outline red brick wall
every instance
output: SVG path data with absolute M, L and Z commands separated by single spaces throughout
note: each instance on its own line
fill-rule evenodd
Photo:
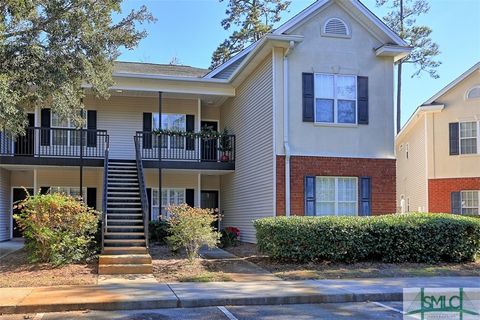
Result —
M 428 208 L 430 212 L 443 213 L 447 212 L 447 213 L 451 212 L 451 192 L 456 192 L 464 190 L 480 190 L 480 176 L 475 178 L 457 178 L 435 179 L 429 179 L 428 184 L 429 208 Z
M 396 212 L 396 160 L 392 159 L 339 158 L 333 157 L 316 157 L 292 156 L 290 162 L 291 166 L 290 168 L 291 182 L 290 180 L 291 212 L 292 215 L 304 215 L 304 176 L 347 176 L 356 177 L 367 176 L 371 177 L 372 189 L 372 214 L 376 215 Z M 276 185 L 277 205 L 277 215 L 284 215 L 285 211 L 285 182 L 284 178 L 285 170 L 285 156 L 277 156 L 277 181 Z

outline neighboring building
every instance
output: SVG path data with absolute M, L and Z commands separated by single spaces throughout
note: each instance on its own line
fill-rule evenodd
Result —
M 447 212 L 461 214 L 479 214 L 480 198 L 480 61 L 448 85 L 418 108 L 399 133 L 396 139 L 397 165 L 397 205 L 400 211 L 403 203 L 403 212 L 414 211 Z
M 87 124 L 83 130 L 72 128 L 68 121 L 61 121 L 48 109 L 35 108 L 29 116 L 30 124 L 26 135 L 15 140 L 5 133 L 0 136 L 0 241 L 19 234 L 12 228 L 12 201 L 23 198 L 22 186 L 38 192 L 58 191 L 84 195 L 88 204 L 106 212 L 105 247 L 117 252 L 122 247 L 145 246 L 143 213 L 150 212 L 150 219 L 158 219 L 168 204 L 185 202 L 193 206 L 218 207 L 224 216 L 220 226 L 237 226 L 241 231 L 241 240 L 255 243 L 254 219 L 278 215 L 365 215 L 395 212 L 395 177 L 393 83 L 394 62 L 411 51 L 400 38 L 358 1 L 319 0 L 289 21 L 213 71 L 188 67 L 120 62 L 116 64 L 114 78 L 116 82 L 107 101 L 97 99 L 90 94 L 85 98 Z M 206 126 L 218 130 L 229 129 L 227 151 L 220 151 L 223 139 L 206 139 L 178 134 L 155 136 L 150 131 L 157 128 L 196 132 Z

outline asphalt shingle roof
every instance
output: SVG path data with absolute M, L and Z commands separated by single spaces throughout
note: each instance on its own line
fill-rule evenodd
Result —
M 158 64 L 149 63 L 131 62 L 116 61 L 114 68 L 115 72 L 130 73 L 136 73 L 158 75 L 172 76 L 191 77 L 195 77 L 199 78 L 203 76 L 209 72 L 209 70 L 205 69 L 182 65 Z

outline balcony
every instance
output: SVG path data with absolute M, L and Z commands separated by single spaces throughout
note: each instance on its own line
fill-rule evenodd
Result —
M 182 169 L 228 170 L 234 170 L 235 166 L 235 135 L 224 135 L 217 137 L 205 137 L 198 134 L 180 133 L 162 133 L 158 134 L 150 132 L 137 131 L 135 136 L 136 142 L 140 149 L 140 154 L 146 168 L 155 168 L 159 166 L 163 168 Z
M 109 145 L 109 136 L 106 130 L 72 129 L 68 128 L 49 128 L 29 127 L 25 129 L 25 135 L 16 137 L 6 132 L 0 132 L 0 163 L 9 164 L 36 164 L 69 165 L 78 165 L 82 163 L 93 166 L 103 166 L 103 160 Z

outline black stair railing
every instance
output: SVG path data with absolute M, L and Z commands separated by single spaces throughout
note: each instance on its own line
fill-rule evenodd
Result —
M 149 231 L 148 227 L 149 215 L 150 215 L 149 210 L 149 203 L 147 194 L 146 189 L 146 185 L 144 179 L 143 164 L 140 151 L 141 147 L 141 139 L 137 136 L 135 136 L 134 139 L 136 158 L 136 162 L 138 179 L 140 192 L 141 204 L 143 217 L 144 229 L 145 241 L 147 249 L 149 246 Z
M 104 246 L 104 238 L 107 231 L 108 226 L 107 215 L 108 181 L 109 154 L 109 137 L 108 135 L 104 138 L 106 139 L 105 144 L 104 170 L 103 179 L 103 187 L 102 210 L 101 233 L 101 247 L 103 252 Z

